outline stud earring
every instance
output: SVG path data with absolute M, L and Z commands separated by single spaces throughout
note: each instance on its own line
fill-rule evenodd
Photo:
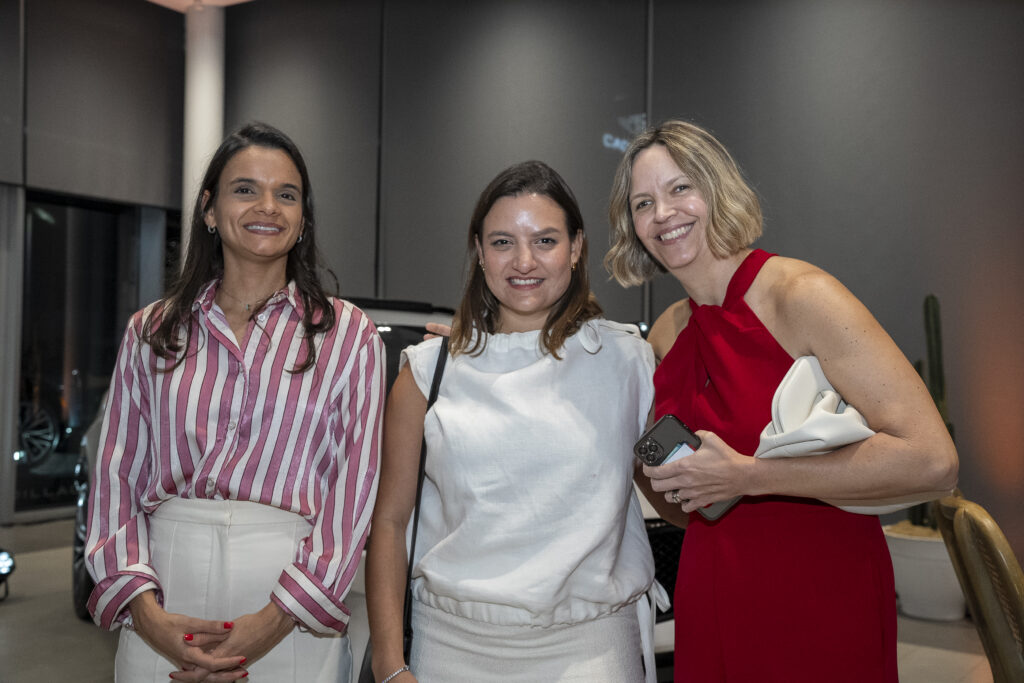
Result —
M 300 233 L 296 242 L 297 243 L 301 243 L 303 239 L 304 233 Z
M 479 264 L 481 271 L 485 271 L 484 261 L 480 261 Z
M 577 262 L 572 262 L 571 265 L 571 272 L 575 272 L 577 268 Z
M 216 227 L 208 224 L 207 226 L 207 230 L 210 235 L 211 233 L 211 235 L 216 233 Z

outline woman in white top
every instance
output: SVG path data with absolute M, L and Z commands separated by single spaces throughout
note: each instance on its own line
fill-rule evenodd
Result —
M 571 191 L 558 174 L 541 162 L 523 162 L 504 171 L 482 192 L 469 227 L 469 280 L 452 329 L 450 354 L 435 405 L 426 413 L 426 401 L 441 340 L 435 338 L 406 350 L 386 408 L 380 489 L 372 525 L 367 584 L 375 680 L 379 681 L 576 681 L 625 683 L 644 680 L 636 603 L 653 582 L 653 564 L 639 506 L 632 489 L 633 459 L 630 448 L 643 430 L 652 399 L 653 354 L 633 327 L 607 322 L 589 289 L 583 220 Z M 415 498 L 420 444 L 425 433 L 428 449 L 412 583 L 414 640 L 409 663 L 403 657 L 402 612 L 407 561 L 406 533 Z

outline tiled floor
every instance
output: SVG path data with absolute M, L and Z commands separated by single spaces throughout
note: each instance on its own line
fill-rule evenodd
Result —
M 75 617 L 70 603 L 70 521 L 64 520 L 29 526 L 0 527 L 0 547 L 14 551 L 17 567 L 10 580 L 10 596 L 0 603 L 0 683 L 35 683 L 70 680 L 80 683 L 107 683 L 111 680 L 117 637 Z M 976 633 L 971 622 L 932 622 L 900 617 L 898 652 L 901 683 L 992 683 L 992 676 Z

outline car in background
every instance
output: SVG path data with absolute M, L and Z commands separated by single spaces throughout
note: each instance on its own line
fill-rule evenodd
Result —
M 424 303 L 378 299 L 350 298 L 351 302 L 364 311 L 374 322 L 386 348 L 386 387 L 390 388 L 398 374 L 400 354 L 405 347 L 421 342 L 428 322 L 450 324 L 455 311 Z M 94 585 L 85 568 L 84 553 L 91 476 L 94 471 L 104 410 L 102 408 L 81 439 L 81 450 L 75 471 L 77 495 L 72 569 L 73 603 L 75 614 L 88 620 L 87 602 Z M 662 520 L 642 495 L 638 494 L 644 511 L 645 522 L 655 560 L 656 577 L 672 598 L 678 561 L 684 531 Z M 356 674 L 362 662 L 369 636 L 364 577 L 364 562 L 361 562 L 346 602 L 351 612 L 349 635 Z M 658 612 L 654 643 L 660 680 L 671 681 L 674 644 L 674 625 L 672 608 L 665 612 Z M 646 325 L 639 324 L 642 333 L 646 331 Z

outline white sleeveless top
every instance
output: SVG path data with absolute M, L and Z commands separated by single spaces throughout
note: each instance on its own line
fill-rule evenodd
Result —
M 643 431 L 653 399 L 654 353 L 633 326 L 596 319 L 587 322 L 560 350 L 561 361 L 539 351 L 539 332 L 487 335 L 485 351 L 477 357 L 463 354 L 447 361 L 437 401 L 424 420 L 428 451 L 413 577 L 413 593 L 419 601 L 457 615 L 496 624 L 546 626 L 575 623 L 604 615 L 638 599 L 653 582 L 653 563 L 640 507 L 632 486 L 633 445 Z M 408 362 L 420 390 L 427 397 L 441 340 L 433 339 L 403 350 L 402 365 Z

